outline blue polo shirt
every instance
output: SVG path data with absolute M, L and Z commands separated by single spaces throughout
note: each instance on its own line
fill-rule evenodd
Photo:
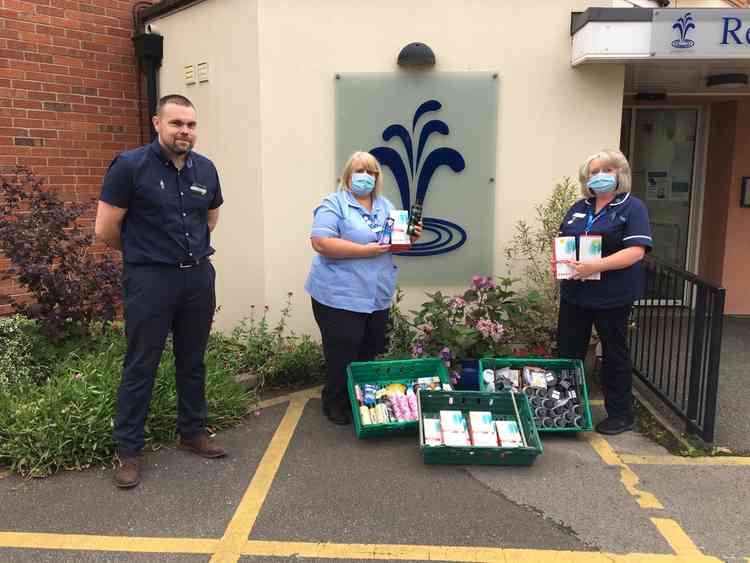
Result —
M 368 313 L 389 308 L 394 295 L 398 268 L 389 252 L 376 257 L 335 259 L 315 254 L 304 289 L 317 301 L 327 306 L 350 311 Z M 362 244 L 378 241 L 380 231 L 394 206 L 381 195 L 374 200 L 371 213 L 367 211 L 348 191 L 340 191 L 328 195 L 314 212 L 311 236 L 324 237 L 336 237 Z
M 578 201 L 568 211 L 560 227 L 559 234 L 563 236 L 577 236 L 586 233 L 587 222 L 593 220 L 588 234 L 602 235 L 602 256 L 606 257 L 629 246 L 643 246 L 648 253 L 652 248 L 651 231 L 647 208 L 642 201 L 629 193 L 617 195 L 599 214 L 594 215 L 595 199 L 591 198 Z M 627 268 L 602 272 L 600 280 L 579 281 L 575 280 L 561 280 L 561 296 L 565 301 L 585 308 L 602 309 L 626 306 L 643 297 L 645 285 L 645 273 L 640 261 Z
M 195 152 L 188 153 L 183 169 L 178 170 L 162 150 L 156 138 L 152 143 L 118 155 L 112 162 L 103 180 L 100 199 L 110 205 L 127 209 L 122 226 L 123 260 L 127 263 L 153 264 L 157 263 L 176 264 L 183 261 L 197 260 L 213 254 L 207 220 L 207 212 L 220 206 L 223 201 L 217 169 L 209 159 Z

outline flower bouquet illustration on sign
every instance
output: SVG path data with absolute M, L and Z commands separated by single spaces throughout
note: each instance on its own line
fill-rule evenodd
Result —
M 398 123 L 389 125 L 382 133 L 383 141 L 388 142 L 396 138 L 401 141 L 406 158 L 399 151 L 389 146 L 374 147 L 370 152 L 382 165 L 390 169 L 396 181 L 403 209 L 410 210 L 412 216 L 420 214 L 425 206 L 431 179 L 436 170 L 441 166 L 446 166 L 456 173 L 461 172 L 466 166 L 464 159 L 457 150 L 447 147 L 436 148 L 425 155 L 425 148 L 428 140 L 434 132 L 447 136 L 450 132 L 448 125 L 442 120 L 434 119 L 424 122 L 417 136 L 417 126 L 420 120 L 425 114 L 438 111 L 442 106 L 439 101 L 433 99 L 422 103 L 416 110 L 413 117 L 410 131 L 404 126 Z M 431 234 L 432 238 L 426 237 L 424 242 L 415 243 L 399 254 L 405 256 L 426 256 L 447 253 L 460 247 L 467 241 L 467 232 L 460 226 L 445 219 L 432 217 L 422 217 L 424 232 Z M 416 184 L 416 192 L 412 203 L 411 188 Z

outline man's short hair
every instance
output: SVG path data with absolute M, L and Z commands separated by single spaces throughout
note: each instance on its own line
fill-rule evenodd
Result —
M 178 105 L 186 107 L 190 107 L 195 109 L 195 107 L 189 99 L 184 96 L 177 94 L 171 94 L 163 96 L 159 100 L 156 109 L 156 114 L 161 115 L 164 106 L 169 103 Z

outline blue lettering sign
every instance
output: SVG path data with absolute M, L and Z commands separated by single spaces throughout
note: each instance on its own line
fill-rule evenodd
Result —
M 723 38 L 721 44 L 726 46 L 728 43 L 728 36 L 731 34 L 736 44 L 742 44 L 741 39 L 737 37 L 736 31 L 738 31 L 742 25 L 741 19 L 734 17 L 723 17 L 724 24 L 723 33 Z M 730 21 L 735 23 L 737 25 L 731 30 L 729 26 Z

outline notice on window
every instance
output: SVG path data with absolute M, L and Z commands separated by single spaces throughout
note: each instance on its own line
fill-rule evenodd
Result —
M 666 200 L 670 199 L 669 173 L 665 171 L 647 171 L 647 179 L 646 200 Z

